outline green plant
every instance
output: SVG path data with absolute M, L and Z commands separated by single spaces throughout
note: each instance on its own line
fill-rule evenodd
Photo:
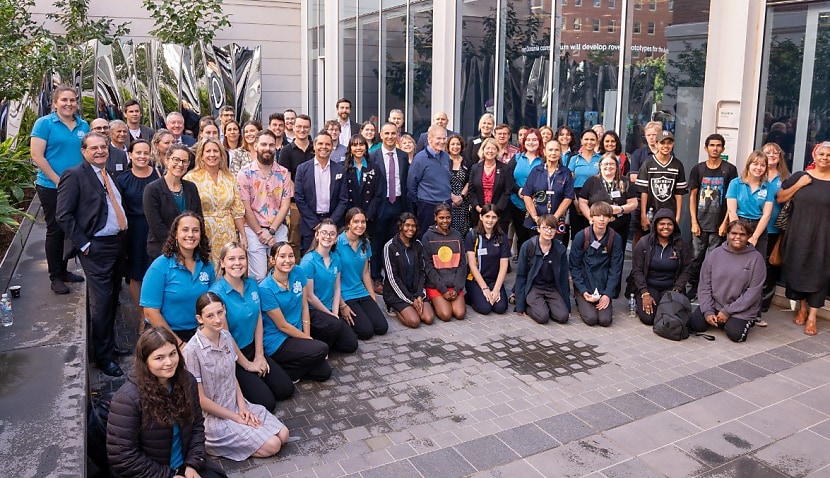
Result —
M 193 46 L 201 41 L 211 45 L 217 32 L 226 27 L 232 26 L 229 20 L 230 15 L 222 13 L 222 0 L 181 0 L 176 2 L 151 0 L 143 0 L 143 5 L 154 20 L 154 27 L 149 33 L 163 43 L 173 43 L 185 46 Z
M 25 197 L 25 190 L 32 188 L 31 178 L 35 175 L 35 169 L 30 160 L 30 150 L 28 146 L 21 144 L 14 145 L 16 138 L 10 138 L 0 144 L 0 224 L 12 227 L 16 227 L 20 225 L 14 217 L 16 215 L 26 215 L 24 210 L 19 209 Z
M 51 64 L 53 45 L 48 38 L 48 32 L 32 20 L 30 9 L 34 4 L 34 0 L 0 0 L 0 99 L 21 100 L 27 93 L 37 90 L 44 73 Z

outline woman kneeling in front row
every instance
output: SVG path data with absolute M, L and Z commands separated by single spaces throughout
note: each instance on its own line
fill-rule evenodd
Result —
M 501 229 L 497 212 L 494 204 L 486 204 L 480 207 L 479 220 L 475 228 L 470 230 L 466 238 L 465 245 L 470 272 L 467 277 L 465 298 L 477 313 L 488 315 L 491 311 L 501 315 L 506 312 L 508 305 L 507 295 L 503 284 L 506 276 L 511 255 L 510 244 L 506 234 Z
M 418 225 L 416 215 L 405 211 L 398 220 L 398 227 L 399 233 L 385 244 L 383 253 L 386 275 L 383 290 L 383 296 L 387 309 L 394 311 L 396 317 L 407 327 L 416 328 L 422 323 L 429 325 L 433 323 L 435 314 L 430 303 L 426 298 L 424 285 L 426 281 L 425 268 L 425 255 L 423 246 L 416 238 Z

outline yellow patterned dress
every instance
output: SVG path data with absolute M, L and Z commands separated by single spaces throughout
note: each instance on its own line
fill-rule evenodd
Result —
M 238 232 L 235 225 L 235 219 L 244 218 L 244 206 L 241 200 L 237 181 L 230 173 L 220 170 L 216 182 L 206 169 L 195 169 L 185 175 L 184 179 L 191 181 L 196 185 L 201 199 L 206 231 L 211 247 L 211 260 L 214 265 L 218 264 L 219 252 L 229 242 L 238 240 Z

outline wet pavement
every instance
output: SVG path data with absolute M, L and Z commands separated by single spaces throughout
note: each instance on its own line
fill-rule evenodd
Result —
M 355 355 L 332 354 L 333 378 L 325 383 L 301 381 L 292 399 L 279 403 L 276 413 L 300 440 L 288 444 L 276 458 L 239 461 L 216 460 L 231 477 L 517 477 L 722 477 L 830 477 L 830 323 L 820 320 L 818 336 L 807 337 L 791 322 L 792 312 L 775 309 L 764 316 L 770 327 L 751 329 L 748 343 L 734 344 L 716 330 L 714 343 L 695 336 L 679 343 L 662 339 L 627 314 L 627 304 L 617 299 L 613 326 L 606 328 L 585 326 L 573 313 L 570 323 L 541 325 L 515 314 L 480 316 L 471 312 L 467 319 L 410 330 L 391 318 L 389 334 L 362 343 Z M 3 353 L 0 393 L 3 426 L 0 430 L 0 465 L 5 470 L 11 458 L 28 465 L 10 469 L 30 472 L 3 476 L 35 476 L 31 471 L 49 460 L 32 457 L 23 444 L 8 449 L 8 444 L 26 437 L 10 433 L 24 419 L 25 407 L 7 409 L 8 404 L 39 398 L 52 405 L 42 410 L 65 420 L 77 402 L 57 403 L 69 393 L 52 386 L 64 376 L 78 378 L 81 359 L 77 330 L 83 313 L 82 286 L 74 286 L 70 296 L 54 296 L 45 279 L 45 266 L 21 260 L 25 295 L 15 303 L 17 321 L 11 332 L 41 336 L 34 345 Z M 125 289 L 118 327 L 119 343 L 129 346 L 137 336 L 137 316 Z M 106 377 L 89 367 L 90 390 L 114 391 L 124 380 Z M 42 446 L 77 450 L 77 436 L 58 432 Z M 42 240 L 36 245 L 38 224 L 26 249 L 43 258 Z M 19 317 L 17 308 L 36 311 L 33 324 Z M 124 357 L 121 364 L 127 370 L 132 357 Z M 39 349 L 52 347 L 49 355 Z

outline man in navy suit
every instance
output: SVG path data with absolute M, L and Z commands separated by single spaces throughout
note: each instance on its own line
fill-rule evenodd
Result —
M 165 124 L 167 129 L 174 135 L 174 142 L 184 144 L 189 147 L 193 147 L 197 140 L 193 137 L 183 133 L 185 126 L 184 116 L 178 112 L 172 112 L 167 115 Z
M 333 149 L 334 140 L 326 131 L 320 131 L 313 142 L 315 157 L 297 166 L 294 188 L 295 201 L 301 217 L 300 229 L 301 237 L 301 249 L 303 253 L 307 250 L 311 243 L 315 228 L 323 218 L 331 218 L 340 228 L 346 211 L 348 200 L 348 193 L 344 176 L 345 170 L 343 165 L 330 161 L 330 155 Z
M 123 232 L 127 227 L 127 221 L 120 194 L 112 177 L 106 170 L 108 155 L 108 139 L 100 133 L 88 133 L 82 140 L 81 151 L 85 161 L 79 165 L 65 170 L 57 187 L 56 219 L 73 245 L 77 249 L 87 280 L 87 316 L 92 328 L 94 358 L 100 370 L 109 376 L 121 376 L 123 372 L 116 361 L 116 354 L 123 352 L 116 348 L 114 328 L 119 278 L 118 267 L 122 243 Z
M 382 198 L 379 205 L 375 227 L 371 234 L 373 255 L 370 260 L 370 272 L 376 294 L 383 294 L 383 258 L 381 252 L 385 244 L 397 231 L 397 220 L 404 211 L 411 211 L 407 196 L 407 178 L 409 166 L 408 154 L 395 147 L 398 140 L 398 128 L 394 123 L 388 122 L 381 126 L 380 133 L 382 143 L 381 147 L 370 154 L 370 160 L 376 164 L 381 172 L 379 188 L 382 192 Z

